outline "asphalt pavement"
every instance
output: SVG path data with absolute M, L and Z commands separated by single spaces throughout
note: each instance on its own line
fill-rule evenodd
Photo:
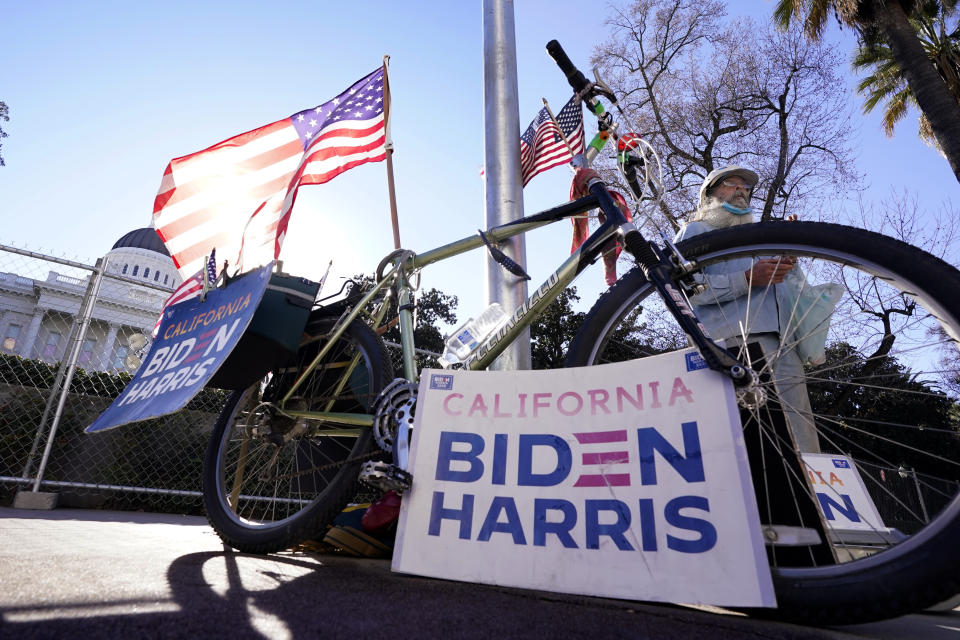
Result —
M 910 616 L 873 624 L 824 629 L 762 621 L 720 610 L 582 597 L 429 579 L 392 573 L 388 560 L 355 559 L 338 555 L 294 552 L 262 556 L 237 553 L 225 548 L 203 518 L 176 515 L 70 509 L 25 510 L 0 507 L 0 639 L 41 638 L 231 638 L 503 638 L 772 639 L 809 639 L 960 640 L 960 610 Z

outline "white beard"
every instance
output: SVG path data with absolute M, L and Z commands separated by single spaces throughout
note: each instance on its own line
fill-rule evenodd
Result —
M 740 215 L 731 213 L 722 207 L 723 202 L 716 198 L 708 197 L 705 204 L 696 211 L 693 217 L 693 220 L 704 222 L 710 226 L 717 229 L 731 227 L 746 224 L 753 223 L 754 221 L 752 213 Z

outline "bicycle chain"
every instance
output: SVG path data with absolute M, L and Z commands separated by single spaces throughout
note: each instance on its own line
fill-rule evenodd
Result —
M 286 480 L 317 472 L 339 467 L 348 464 L 372 459 L 383 455 L 383 451 L 392 451 L 400 422 L 405 424 L 413 422 L 411 403 L 415 406 L 417 386 L 401 378 L 397 378 L 376 396 L 374 412 L 375 418 L 373 428 L 376 441 L 382 450 L 372 452 L 340 461 L 274 477 L 270 480 Z
M 303 470 L 269 478 L 271 481 L 292 479 L 313 473 L 340 467 L 352 463 L 365 461 L 383 455 L 383 451 L 375 451 L 343 460 L 314 467 Z M 368 399 L 380 394 L 353 394 L 340 396 L 340 398 L 363 399 Z M 267 401 L 266 403 L 260 403 L 257 408 L 263 405 L 273 405 Z
M 344 460 L 299 471 L 270 478 L 272 480 L 285 480 L 294 478 L 316 472 L 343 466 L 355 462 L 365 461 L 383 455 L 383 451 L 374 451 Z

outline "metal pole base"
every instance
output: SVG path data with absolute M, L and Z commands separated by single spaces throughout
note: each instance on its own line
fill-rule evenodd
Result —
M 19 509 L 50 510 L 57 508 L 58 498 L 58 493 L 25 491 L 18 491 L 14 500 L 13 507 Z

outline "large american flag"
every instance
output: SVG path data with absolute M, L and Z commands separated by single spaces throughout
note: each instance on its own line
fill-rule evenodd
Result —
M 204 259 L 215 246 L 221 258 L 245 271 L 278 257 L 300 185 L 321 184 L 360 164 L 385 160 L 385 123 L 389 109 L 389 92 L 382 67 L 359 80 L 342 93 L 326 103 L 234 137 L 201 151 L 172 160 L 166 169 L 154 206 L 154 225 L 184 280 L 193 277 L 203 266 Z
M 575 95 L 556 115 L 556 124 L 545 106 L 521 136 L 521 174 L 524 187 L 536 175 L 551 168 L 568 163 L 572 160 L 572 156 L 559 131 L 562 131 L 575 155 L 584 152 L 584 133 L 581 100 Z

